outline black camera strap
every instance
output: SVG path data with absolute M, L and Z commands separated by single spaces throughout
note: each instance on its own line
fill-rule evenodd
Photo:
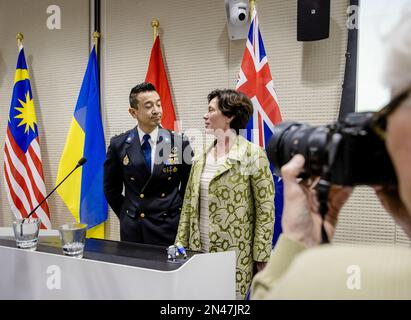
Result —
M 325 215 L 327 214 L 328 210 L 328 199 L 330 187 L 330 183 L 326 180 L 322 179 L 318 182 L 316 189 L 317 189 L 319 203 L 320 205 L 319 210 L 322 217 L 321 232 L 321 243 L 324 244 L 330 243 L 328 236 L 326 232 L 324 224 L 325 222 Z
M 324 220 L 322 221 L 321 230 L 321 242 L 322 244 L 326 244 L 330 243 L 328 236 L 325 230 L 324 224 Z

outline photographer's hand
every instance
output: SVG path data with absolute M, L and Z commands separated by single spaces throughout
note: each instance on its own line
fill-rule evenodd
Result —
M 319 205 L 316 192 L 314 188 L 320 179 L 318 178 L 299 181 L 298 177 L 304 166 L 305 158 L 300 155 L 296 155 L 285 165 L 281 169 L 284 185 L 284 207 L 282 224 L 284 236 L 290 239 L 301 243 L 308 247 L 314 246 L 321 243 L 321 230 L 322 218 L 319 212 Z M 332 185 L 329 192 L 328 211 L 325 217 L 324 226 L 330 240 L 334 233 L 340 210 L 352 192 L 352 188 Z

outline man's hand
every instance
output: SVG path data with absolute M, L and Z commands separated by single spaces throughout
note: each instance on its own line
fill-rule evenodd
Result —
M 304 166 L 305 158 L 300 155 L 296 155 L 285 165 L 281 169 L 284 185 L 284 207 L 282 225 L 284 235 L 290 239 L 301 243 L 309 247 L 317 245 L 321 243 L 321 232 L 322 218 L 319 212 L 319 203 L 317 197 L 317 193 L 314 189 L 320 178 L 311 178 L 307 180 L 301 180 L 297 178 Z M 329 238 L 333 237 L 340 210 L 351 194 L 353 188 L 332 185 L 329 192 L 328 211 L 325 217 L 324 226 Z

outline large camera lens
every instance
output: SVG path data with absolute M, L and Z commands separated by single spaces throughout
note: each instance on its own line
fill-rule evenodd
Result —
M 357 185 L 396 184 L 397 180 L 394 169 L 384 143 L 375 133 L 371 126 L 374 113 L 350 113 L 344 119 L 329 125 L 315 127 L 295 122 L 284 122 L 274 127 L 273 135 L 268 144 L 267 153 L 270 162 L 274 165 L 276 174 L 281 175 L 280 169 L 285 164 L 296 154 L 302 154 L 305 159 L 304 169 L 299 177 L 320 176 L 333 184 L 351 186 Z
M 274 165 L 276 174 L 280 175 L 280 168 L 289 161 L 294 155 L 299 154 L 303 155 L 306 160 L 304 168 L 303 176 L 321 175 L 328 166 L 328 159 L 327 144 L 329 133 L 328 127 L 313 127 L 308 125 L 295 122 L 284 122 L 275 126 L 272 138 L 269 142 L 267 149 L 267 154 L 269 159 Z
M 241 12 L 243 13 L 240 13 L 238 17 L 240 21 L 244 21 L 246 17 L 245 13 Z

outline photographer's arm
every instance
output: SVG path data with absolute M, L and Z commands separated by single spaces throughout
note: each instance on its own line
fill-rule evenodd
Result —
M 307 248 L 298 242 L 289 239 L 281 234 L 266 266 L 262 271 L 256 274 L 253 280 L 251 288 L 251 299 L 255 300 L 266 299 L 269 291 L 275 287 L 276 283 L 287 270 L 294 259 L 298 254 Z
M 270 290 L 275 287 L 276 282 L 286 271 L 296 256 L 307 247 L 319 245 L 321 241 L 321 230 L 322 218 L 318 211 L 318 203 L 316 193 L 314 188 L 319 179 L 309 179 L 313 181 L 299 181 L 298 177 L 304 166 L 304 159 L 301 155 L 297 155 L 282 168 L 282 173 L 284 185 L 284 205 L 282 225 L 283 227 L 283 233 L 272 254 L 269 262 L 266 268 L 255 276 L 252 288 L 252 299 L 263 299 Z M 331 240 L 335 227 L 339 211 L 351 193 L 352 188 L 332 186 L 330 190 L 328 207 L 330 208 L 325 218 L 325 228 Z

